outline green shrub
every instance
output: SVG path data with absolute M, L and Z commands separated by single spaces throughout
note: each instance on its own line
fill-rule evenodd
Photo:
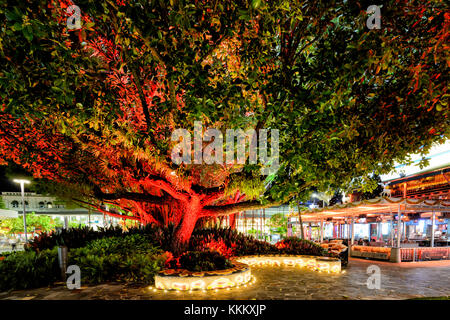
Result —
M 215 251 L 189 251 L 180 256 L 178 263 L 178 268 L 185 269 L 191 271 L 208 271 L 228 269 L 233 267 L 232 263 L 227 259 L 219 253 Z
M 78 248 L 69 248 L 68 257 L 68 265 L 78 265 L 81 271 L 82 283 L 89 283 L 93 284 L 108 281 L 129 281 L 147 283 L 153 283 L 154 275 L 164 266 L 165 258 L 162 250 L 153 245 L 149 236 L 140 234 L 132 234 L 125 236 L 119 236 L 94 240 L 86 243 L 84 247 Z M 0 291 L 15 289 L 26 289 L 50 285 L 54 282 L 60 280 L 60 269 L 58 263 L 57 246 L 53 248 L 37 252 L 31 250 L 13 253 L 2 257 L 0 261 Z
M 146 226 L 138 228 L 130 228 L 127 232 L 123 232 L 121 228 L 117 227 L 105 228 L 95 231 L 91 228 L 86 227 L 82 228 L 73 228 L 50 234 L 43 234 L 32 241 L 31 248 L 36 251 L 53 248 L 54 246 L 63 244 L 71 248 L 78 248 L 86 246 L 89 243 L 94 243 L 98 246 L 102 246 L 102 241 L 106 241 L 104 245 L 115 246 L 113 252 L 125 251 L 125 247 L 130 250 L 145 251 L 150 247 L 157 246 L 165 251 L 171 251 L 171 245 L 173 242 L 174 226 L 162 227 L 158 227 L 151 225 Z M 247 255 L 286 254 L 325 255 L 326 251 L 319 246 L 308 240 L 302 240 L 294 237 L 290 237 L 280 241 L 277 245 L 273 245 L 265 241 L 258 240 L 253 237 L 238 232 L 229 228 L 206 228 L 194 230 L 188 245 L 184 251 L 204 251 L 213 249 L 226 256 L 234 255 L 238 256 Z M 106 239 L 119 237 L 129 239 L 130 242 L 134 238 L 127 238 L 134 235 L 139 235 L 145 238 L 138 238 L 133 242 L 128 245 L 123 241 L 116 244 Z M 98 239 L 102 240 L 99 242 L 91 242 Z
M 121 264 L 121 268 L 120 279 L 123 281 L 140 282 L 144 283 L 149 284 L 154 282 L 154 277 L 158 271 L 160 271 L 164 267 L 165 258 L 163 254 L 156 255 L 152 253 L 142 254 L 144 253 L 137 253 L 139 254 L 129 255 L 123 260 Z
M 327 255 L 328 251 L 323 248 L 319 245 L 311 241 L 307 240 L 300 239 L 295 237 L 288 237 L 280 241 L 275 244 L 281 254 L 293 254 L 304 255 L 323 256 Z
M 0 253 L 0 258 L 4 258 L 17 252 L 18 251 L 7 251 L 9 252 L 4 252 Z
M 98 283 L 106 281 L 130 281 L 148 283 L 152 283 L 154 275 L 163 267 L 165 259 L 162 250 L 154 246 L 145 235 L 134 234 L 121 237 L 114 237 L 95 240 L 88 243 L 84 248 L 69 249 L 69 264 L 74 264 L 80 266 L 81 272 L 82 282 L 87 283 Z
M 42 250 L 55 248 L 55 246 L 64 245 L 70 248 L 79 248 L 85 246 L 90 241 L 106 237 L 119 236 L 123 234 L 123 230 L 119 227 L 111 227 L 99 228 L 98 232 L 89 227 L 80 227 L 78 228 L 71 228 L 58 231 L 54 231 L 50 233 L 43 233 L 31 240 L 28 246 L 28 250 L 40 251 Z
M 169 251 L 173 238 L 173 226 L 162 228 L 148 225 L 142 228 L 131 228 L 126 234 L 119 228 L 106 228 L 95 231 L 90 228 L 76 228 L 62 231 L 58 233 L 44 234 L 34 240 L 31 246 L 27 251 L 10 253 L 1 257 L 0 264 L 0 291 L 15 289 L 25 289 L 50 285 L 59 279 L 60 273 L 57 258 L 57 245 L 64 244 L 69 247 L 69 265 L 74 264 L 79 266 L 81 270 L 82 283 L 100 283 L 106 281 L 130 281 L 148 283 L 152 283 L 154 275 L 163 268 L 166 258 L 162 251 Z M 292 237 L 287 238 L 274 245 L 237 232 L 228 228 L 194 229 L 189 245 L 189 251 L 179 257 L 168 262 L 169 267 L 181 268 L 193 271 L 207 271 L 224 269 L 233 267 L 227 257 L 247 255 L 284 254 L 314 255 L 319 256 L 327 255 L 327 251 L 313 242 Z
M 60 270 L 57 257 L 57 248 L 50 250 L 45 250 L 38 253 L 31 251 L 16 252 L 7 256 L 2 260 L 0 262 L 0 291 L 5 291 L 13 289 L 26 289 L 46 286 L 54 282 L 59 280 L 60 274 Z
M 115 253 L 123 255 L 129 254 L 130 252 L 135 253 L 145 253 L 156 249 L 150 236 L 139 234 L 132 234 L 130 235 L 125 235 L 118 237 L 103 238 L 91 241 L 85 245 L 86 248 L 91 249 L 95 251 L 99 254 L 110 253 Z
M 118 271 L 119 265 L 122 257 L 118 254 L 114 254 L 98 255 L 96 251 L 85 248 L 78 248 L 69 251 L 69 265 L 76 265 L 80 267 L 81 273 L 82 283 L 98 283 L 109 280 L 115 280 L 114 277 Z

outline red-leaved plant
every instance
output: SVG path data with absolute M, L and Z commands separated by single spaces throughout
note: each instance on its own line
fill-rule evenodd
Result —
M 201 251 L 215 251 L 219 253 L 223 256 L 228 259 L 235 255 L 235 251 L 236 245 L 233 241 L 229 248 L 222 239 L 217 240 L 213 239 L 209 240 L 210 239 L 206 239 L 201 242 L 200 248 L 201 246 Z
M 180 257 L 175 258 L 171 252 L 167 251 L 163 255 L 167 257 L 165 261 L 165 268 L 173 268 L 180 267 L 179 258 Z

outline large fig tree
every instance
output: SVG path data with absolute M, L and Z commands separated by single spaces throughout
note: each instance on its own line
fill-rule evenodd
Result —
M 434 142 L 443 142 L 449 135 L 448 82 L 449 73 L 448 36 L 450 15 L 441 1 L 390 0 L 378 7 L 381 17 L 380 28 L 373 28 L 376 17 L 366 12 L 372 1 L 190 0 L 78 0 L 74 3 L 63 0 L 0 1 L 0 163 L 17 163 L 40 181 L 50 181 L 74 200 L 116 217 L 161 225 L 175 224 L 175 249 L 188 241 L 197 220 L 233 215 L 237 212 L 265 207 L 301 198 L 313 187 L 319 191 L 346 185 L 357 177 L 363 179 L 373 173 L 385 173 L 392 169 L 394 161 L 407 161 L 410 152 L 426 152 Z M 279 134 L 279 170 L 260 171 L 276 163 L 219 161 L 221 140 L 190 140 L 192 152 L 186 159 L 194 159 L 196 153 L 212 155 L 216 162 L 174 163 L 171 151 L 182 141 L 173 141 L 172 132 L 183 128 L 194 137 L 207 128 L 216 128 L 226 136 L 226 130 L 269 130 L 267 147 L 276 142 L 275 129 Z M 258 144 L 257 155 L 264 155 L 266 146 Z M 195 121 L 203 127 L 194 132 Z

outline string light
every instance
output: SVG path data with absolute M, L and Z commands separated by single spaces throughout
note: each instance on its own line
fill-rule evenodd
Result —
M 250 272 L 250 268 L 244 266 L 244 268 L 240 268 L 238 272 L 228 272 L 231 274 L 225 276 L 226 272 L 220 277 L 207 277 L 189 276 L 185 277 L 173 276 L 161 276 L 157 275 L 155 278 L 155 289 L 150 286 L 149 288 L 156 292 L 156 289 L 162 289 L 165 293 L 169 290 L 174 290 L 178 293 L 181 291 L 189 291 L 190 294 L 194 290 L 200 290 L 204 293 L 208 290 L 213 290 L 218 293 L 218 289 L 226 289 L 228 291 L 234 288 L 238 289 L 242 287 L 247 288 L 248 285 L 252 285 L 256 283 L 256 278 Z M 309 269 L 323 273 L 346 273 L 341 268 L 341 262 L 338 258 L 316 256 L 296 256 L 288 258 L 281 256 L 243 257 L 236 260 L 240 264 L 245 263 L 251 266 L 257 265 L 258 266 L 270 265 L 283 266 L 285 265 L 294 267 L 298 265 L 301 268 L 307 267 Z
M 239 259 L 238 261 L 243 262 L 251 266 L 277 265 L 278 266 L 284 265 L 289 266 L 307 267 L 313 270 L 318 271 L 329 271 L 331 268 L 331 272 L 338 273 L 341 271 L 341 264 L 339 259 L 336 258 L 316 256 L 298 256 L 292 257 L 288 260 L 286 257 L 278 256 L 270 257 L 264 256 L 262 257 L 247 257 Z
M 219 278 L 216 276 L 211 277 L 211 276 L 204 277 L 192 276 L 183 277 L 177 276 L 162 276 L 156 275 L 155 280 L 156 288 L 167 290 L 174 290 L 178 292 L 183 291 L 188 291 L 191 293 L 195 290 L 202 290 L 202 292 L 206 292 L 206 290 L 215 290 L 216 293 L 218 289 L 225 289 L 229 290 L 233 288 L 237 288 L 241 284 L 254 281 L 254 277 L 250 274 L 250 270 L 248 267 L 240 271 L 232 273 L 230 271 L 230 275 L 223 275 Z

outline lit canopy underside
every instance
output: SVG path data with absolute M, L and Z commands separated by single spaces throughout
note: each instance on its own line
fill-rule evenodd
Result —
M 365 215 L 368 217 L 374 217 L 386 214 L 388 219 L 391 213 L 396 214 L 400 211 L 403 214 L 425 214 L 433 212 L 438 214 L 443 213 L 450 213 L 450 200 L 434 200 L 412 199 L 380 197 L 373 199 L 345 204 L 341 204 L 326 208 L 309 210 L 302 213 L 302 217 L 303 221 L 319 221 L 323 219 L 331 218 L 336 219 L 352 217 L 357 217 L 360 215 Z M 291 216 L 294 217 L 298 216 L 298 213 L 292 213 Z

